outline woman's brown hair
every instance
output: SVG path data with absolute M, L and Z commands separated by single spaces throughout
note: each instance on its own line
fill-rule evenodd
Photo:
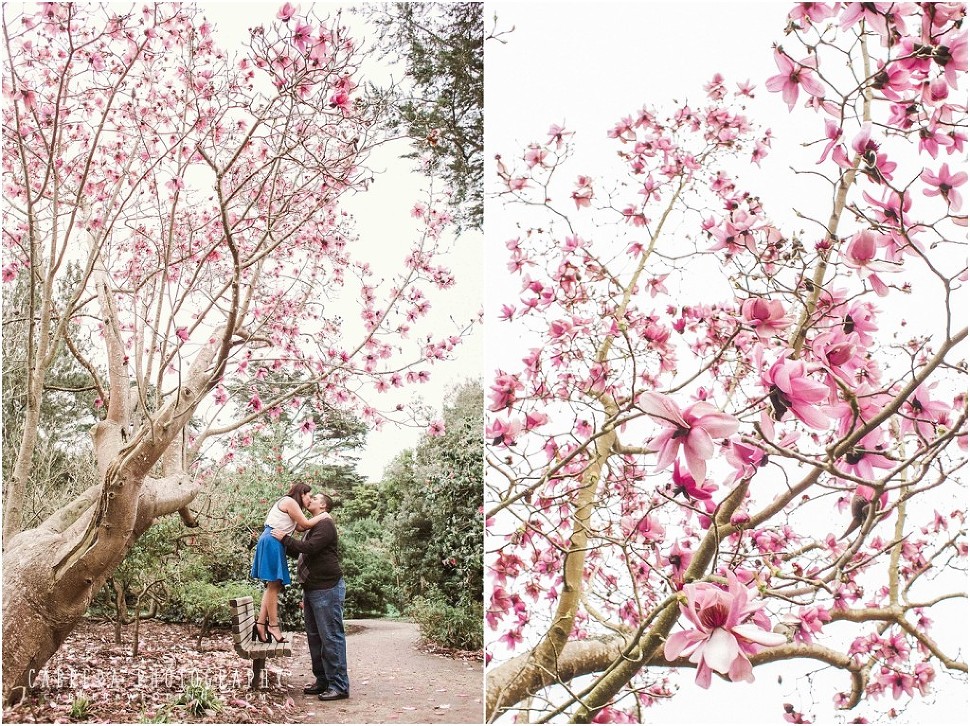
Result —
M 286 496 L 293 498 L 302 509 L 303 506 L 302 495 L 311 492 L 312 488 L 307 484 L 302 482 L 293 485 L 288 492 Z

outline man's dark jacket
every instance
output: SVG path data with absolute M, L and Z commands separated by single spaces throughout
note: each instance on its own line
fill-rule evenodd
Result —
M 281 540 L 289 555 L 299 554 L 297 570 L 299 581 L 305 590 L 318 590 L 329 589 L 335 586 L 342 576 L 339 559 L 337 531 L 333 520 L 328 518 L 320 521 L 307 531 L 301 540 L 288 535 Z

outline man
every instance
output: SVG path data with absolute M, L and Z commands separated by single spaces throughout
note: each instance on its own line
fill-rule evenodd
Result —
M 295 539 L 281 530 L 273 530 L 272 535 L 283 544 L 289 555 L 299 553 L 297 573 L 304 592 L 303 598 L 305 626 L 315 682 L 303 688 L 305 694 L 316 694 L 322 702 L 349 698 L 349 681 L 347 669 L 346 642 L 343 620 L 343 606 L 345 598 L 345 586 L 339 562 L 337 530 L 331 517 L 321 520 L 305 533 L 303 539 Z M 320 493 L 313 495 L 307 508 L 312 516 L 330 511 L 333 502 L 329 496 Z

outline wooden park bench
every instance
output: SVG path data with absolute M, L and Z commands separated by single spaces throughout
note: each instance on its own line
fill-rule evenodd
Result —
M 252 638 L 253 627 L 255 620 L 255 614 L 252 596 L 229 599 L 233 642 L 236 653 L 242 657 L 253 661 L 253 674 L 250 688 L 254 690 L 259 688 L 260 679 L 264 670 L 266 659 L 276 657 L 292 655 L 292 646 L 291 637 L 285 633 L 286 641 L 265 643 Z

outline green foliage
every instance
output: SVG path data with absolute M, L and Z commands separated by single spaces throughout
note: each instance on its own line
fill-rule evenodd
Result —
M 355 522 L 367 519 L 381 519 L 388 511 L 386 503 L 383 499 L 380 484 L 362 482 L 353 487 L 346 497 L 335 501 L 335 516 L 339 517 L 341 522 Z
M 397 512 L 385 522 L 391 535 L 405 594 L 409 600 L 435 591 L 451 606 L 481 603 L 483 586 L 481 501 L 482 490 L 481 426 L 483 411 L 481 382 L 469 382 L 454 391 L 444 408 L 445 433 L 438 437 L 425 437 L 413 454 L 400 456 L 390 468 L 384 482 L 389 498 L 396 497 L 400 500 Z
M 483 5 L 479 3 L 413 3 L 397 2 L 370 11 L 369 16 L 379 29 L 378 47 L 383 53 L 405 63 L 409 85 L 397 90 L 393 100 L 394 114 L 390 124 L 395 131 L 404 130 L 414 142 L 416 150 L 410 157 L 431 157 L 427 173 L 445 181 L 453 193 L 451 201 L 459 228 L 483 228 L 483 102 L 484 98 L 483 45 L 484 38 Z
M 399 589 L 395 569 L 389 565 L 392 559 L 384 539 L 384 531 L 379 521 L 371 518 L 339 524 L 341 559 L 341 565 L 347 589 L 345 605 L 346 616 L 351 618 L 370 617 L 380 617 L 400 609 Z
M 87 720 L 90 715 L 90 707 L 93 700 L 82 694 L 79 695 L 73 699 L 69 715 L 72 719 L 79 720 Z
M 229 625 L 231 621 L 229 606 L 229 599 L 247 596 L 251 596 L 257 603 L 261 593 L 252 581 L 232 581 L 215 584 L 201 580 L 192 580 L 185 583 L 178 592 L 178 599 L 185 620 L 196 622 L 206 622 L 211 625 Z
M 95 598 L 91 606 L 92 612 L 127 623 L 135 615 L 128 610 L 137 604 L 143 614 L 155 615 L 170 613 L 177 608 L 177 593 L 184 582 L 191 581 L 199 567 L 186 547 L 181 521 L 178 516 L 172 515 L 161 519 L 138 540 Z M 119 592 L 123 602 L 118 602 Z
M 483 607 L 481 603 L 464 603 L 459 606 L 452 605 L 438 593 L 432 592 L 431 597 L 418 597 L 409 605 L 408 614 L 419 624 L 422 636 L 426 639 L 447 647 L 463 650 L 480 650 L 483 646 Z
M 203 716 L 210 712 L 219 712 L 223 706 L 221 700 L 217 697 L 215 689 L 205 682 L 199 679 L 194 679 L 185 686 L 182 694 L 175 701 L 176 705 L 186 706 L 188 711 L 197 718 Z
M 140 712 L 137 721 L 139 723 L 168 723 L 172 722 L 170 713 L 164 708 L 160 709 L 151 716 L 148 712 L 144 710 Z

